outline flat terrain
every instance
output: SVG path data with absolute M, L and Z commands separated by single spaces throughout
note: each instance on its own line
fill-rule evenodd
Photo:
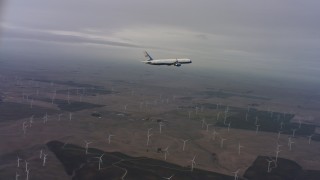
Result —
M 162 162 L 165 170 L 150 174 L 151 170 L 135 170 L 140 175 L 130 174 L 125 176 L 124 171 L 138 165 L 126 164 L 111 171 L 114 175 L 107 176 L 111 179 L 124 178 L 132 179 L 169 177 L 177 172 L 167 170 L 167 166 L 181 167 L 186 174 L 177 174 L 172 179 L 185 176 L 203 179 L 209 171 L 224 179 L 233 179 L 234 172 L 239 169 L 238 177 L 259 177 L 259 173 L 267 173 L 267 163 L 259 166 L 259 157 L 267 157 L 272 160 L 276 160 L 276 151 L 280 150 L 278 157 L 282 163 L 286 160 L 297 164 L 305 176 L 314 177 L 306 172 L 311 172 L 316 175 L 320 171 L 319 112 L 318 105 L 320 100 L 317 94 L 304 96 L 309 90 L 293 89 L 289 90 L 272 86 L 261 87 L 244 80 L 244 85 L 238 86 L 234 84 L 232 78 L 227 77 L 223 80 L 216 77 L 212 79 L 205 76 L 194 76 L 194 72 L 187 73 L 180 69 L 160 69 L 156 67 L 148 67 L 144 72 L 134 68 L 123 73 L 118 72 L 119 66 L 109 67 L 105 66 L 84 66 L 80 64 L 60 69 L 33 66 L 26 70 L 10 66 L 3 68 L 0 78 L 0 158 L 0 177 L 13 179 L 17 172 L 21 178 L 26 178 L 25 165 L 26 161 L 30 170 L 29 179 L 84 179 L 86 172 L 89 179 L 96 176 L 98 166 L 96 161 L 93 165 L 80 161 L 79 174 L 69 173 L 59 156 L 48 146 L 48 142 L 61 142 L 81 149 L 81 158 L 86 158 L 84 149 L 87 141 L 89 150 L 94 149 L 100 153 L 117 153 L 132 158 L 148 158 L 148 162 Z M 257 175 L 249 175 L 245 172 L 253 166 L 260 167 Z M 191 161 L 195 156 L 196 173 L 203 173 L 196 176 L 191 173 Z M 47 154 L 46 163 L 43 167 L 43 156 L 40 160 L 40 151 Z M 21 158 L 20 167 L 17 167 L 17 157 Z M 146 168 L 142 163 L 140 168 Z M 281 171 L 274 168 L 274 172 Z M 83 67 L 89 67 L 82 71 Z

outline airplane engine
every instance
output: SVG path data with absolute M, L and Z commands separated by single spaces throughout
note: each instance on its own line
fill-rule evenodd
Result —
M 173 66 L 177 66 L 177 67 L 181 66 L 181 63 L 177 62 L 173 64 L 175 65 Z

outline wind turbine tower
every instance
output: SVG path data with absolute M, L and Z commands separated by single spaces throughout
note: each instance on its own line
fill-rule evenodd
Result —
M 20 161 L 23 159 L 19 158 L 19 156 L 17 156 L 17 167 L 21 166 L 20 165 Z
M 188 139 L 186 140 L 181 140 L 183 141 L 183 145 L 182 149 L 184 152 L 185 148 L 186 142 L 190 140 Z
M 171 180 L 174 175 L 169 176 L 171 177 L 163 177 L 164 179 Z
M 167 157 L 167 153 L 169 156 L 169 151 L 168 150 L 169 146 L 167 146 L 164 150 L 164 158 L 166 161 Z
M 225 138 L 221 138 L 221 140 L 220 147 L 223 148 L 224 141 L 228 139 Z
M 44 167 L 46 162 L 47 156 L 47 154 L 43 154 L 43 165 Z
M 72 119 L 72 115 L 73 115 L 70 111 L 69 114 L 69 119 L 71 122 Z
M 164 126 L 164 125 L 161 121 L 159 124 L 159 129 L 160 135 L 162 132 L 162 126 Z
M 273 161 L 271 160 L 267 160 L 269 159 L 265 160 L 268 162 L 268 166 L 267 171 L 269 174 L 271 172 L 272 168 L 270 168 L 270 166 Z
M 110 145 L 111 141 L 111 137 L 116 136 L 112 134 L 109 134 L 108 137 L 108 142 Z
M 239 141 L 238 148 L 238 154 L 239 156 L 241 152 L 241 148 L 245 147 L 243 146 L 241 146 Z
M 29 180 L 29 169 L 26 169 L 26 180 Z
M 147 137 L 147 147 L 149 145 L 150 137 L 154 134 L 149 134 L 148 132 Z
M 239 168 L 238 170 L 237 170 L 234 172 L 231 173 L 234 174 L 234 180 L 238 180 L 238 174 L 240 170 Z
M 16 172 L 15 180 L 18 180 L 20 175 L 19 176 L 18 172 Z
M 196 156 L 195 154 L 192 160 L 191 158 L 191 172 L 193 172 L 194 167 L 196 164 L 195 160 Z
M 103 163 L 102 157 L 104 156 L 104 152 L 101 156 L 95 158 L 98 158 L 99 160 L 98 170 L 102 169 L 101 168 L 101 164 Z
M 311 144 L 311 140 L 314 135 L 313 134 L 309 136 L 308 137 L 308 143 Z
M 85 144 L 85 154 L 88 154 L 88 148 L 89 144 L 93 143 L 92 142 L 84 140 Z

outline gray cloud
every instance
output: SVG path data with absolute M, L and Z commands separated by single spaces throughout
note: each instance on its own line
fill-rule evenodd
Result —
M 129 43 L 113 41 L 103 39 L 87 38 L 82 36 L 76 35 L 72 35 L 72 31 L 68 34 L 58 34 L 54 33 L 54 31 L 51 32 L 49 31 L 33 30 L 14 28 L 9 28 L 9 30 L 5 31 L 2 38 L 23 39 L 35 40 L 52 42 L 65 43 L 74 43 L 78 44 L 85 43 L 89 43 L 93 44 L 102 45 L 116 46 L 123 47 L 138 48 L 142 48 L 144 47 L 138 45 Z

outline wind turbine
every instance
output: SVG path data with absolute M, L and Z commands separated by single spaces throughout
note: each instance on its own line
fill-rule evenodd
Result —
M 24 129 L 22 129 L 24 133 L 25 135 L 26 133 L 26 132 L 28 125 L 26 123 L 28 122 L 26 121 L 23 122 L 23 127 L 22 128 Z
M 231 173 L 234 174 L 234 180 L 238 180 L 238 174 L 240 170 L 239 168 L 238 170 L 237 170 L 234 172 Z
M 70 111 L 69 114 L 69 121 L 73 120 L 72 119 L 72 115 L 73 115 Z
M 291 140 L 290 138 L 289 142 L 288 146 L 289 144 L 289 149 L 291 152 L 292 148 L 292 144 L 296 142 L 292 141 Z
M 163 177 L 164 179 L 171 180 L 174 175 L 174 174 L 169 177 Z
M 217 135 L 220 133 L 216 132 L 216 130 L 214 129 L 212 134 L 213 136 L 213 140 L 215 140 Z
M 30 118 L 29 123 L 29 127 L 32 127 L 34 116 L 33 114 Z
M 25 169 L 26 173 L 28 170 L 28 166 L 29 162 L 28 164 L 27 160 L 25 160 Z
M 271 167 L 270 169 L 270 164 L 274 161 L 266 159 L 267 163 L 268 161 L 268 165 L 267 172 L 270 173 L 272 169 Z
M 259 124 L 258 123 L 258 119 L 259 120 L 257 116 L 255 118 L 255 125 Z
M 164 158 L 166 161 L 167 155 L 168 154 L 169 156 L 169 151 L 168 150 L 169 146 L 167 146 L 164 150 Z
M 202 128 L 204 128 L 204 126 L 206 123 L 205 119 L 204 118 L 201 120 L 202 124 Z
M 288 137 L 288 147 L 291 141 L 291 137 Z
M 224 141 L 228 139 L 225 138 L 221 138 L 221 140 L 220 147 L 223 148 Z
M 256 124 L 256 134 L 257 134 L 259 130 L 259 126 L 261 125 Z
M 19 180 L 18 179 L 20 175 L 19 176 L 18 172 L 16 172 L 15 180 Z
M 224 125 L 226 125 L 227 115 L 227 113 L 229 112 L 225 111 L 224 120 Z
M 20 161 L 23 159 L 19 158 L 19 156 L 17 156 L 17 167 L 21 166 L 20 165 Z
M 301 127 L 302 123 L 300 119 L 298 120 L 299 122 L 299 130 Z
M 209 130 L 209 126 L 214 125 L 212 124 L 206 124 L 206 129 L 207 133 Z
M 181 140 L 183 141 L 183 145 L 182 149 L 184 152 L 185 148 L 186 142 L 190 140 L 188 139 L 186 140 Z
M 41 159 L 42 159 L 43 151 L 41 148 L 39 156 L 40 158 Z
M 225 112 L 229 112 L 229 106 L 227 106 L 225 110 Z
M 161 121 L 159 124 L 159 129 L 160 135 L 162 132 L 162 126 L 164 126 L 164 125 Z
M 228 131 L 229 133 L 231 123 L 230 121 L 228 124 Z
M 47 111 L 43 118 L 43 123 L 45 124 L 48 120 L 48 116 Z
M 101 168 L 101 164 L 103 164 L 102 156 L 103 158 L 104 154 L 104 152 L 101 156 L 97 157 L 95 157 L 99 159 L 99 163 L 98 170 L 102 169 Z
M 84 140 L 85 144 L 85 154 L 88 154 L 88 148 L 89 144 L 93 143 L 90 141 L 88 141 Z
M 312 135 L 308 136 L 308 143 L 311 144 L 311 140 L 314 135 L 313 133 Z
M 125 104 L 124 107 L 124 112 L 126 112 L 128 104 Z
M 296 129 L 292 129 L 292 137 L 296 137 L 295 136 Z
M 61 116 L 64 114 L 58 114 L 58 121 L 62 120 L 61 119 Z
M 147 137 L 147 147 L 149 145 L 150 137 L 154 134 L 149 134 L 148 132 Z
M 198 113 L 199 107 L 196 106 L 195 108 L 196 116 Z
M 242 148 L 245 146 L 241 146 L 239 141 L 238 148 L 238 153 L 240 156 L 241 151 L 241 147 Z
M 284 124 L 282 120 L 280 124 L 280 129 L 283 129 L 283 126 Z M 279 117 L 279 116 L 278 115 L 278 117 Z
M 47 156 L 47 154 L 44 153 L 43 156 L 43 165 L 44 167 L 46 162 Z
M 278 141 L 281 135 L 282 131 L 278 131 Z
M 26 169 L 26 180 L 29 180 L 29 170 L 31 169 Z
M 192 160 L 191 158 L 191 171 L 193 172 L 194 167 L 196 164 L 195 160 L 196 156 L 195 154 Z
M 278 149 L 276 151 L 276 161 L 275 159 L 276 163 L 278 158 L 279 152 L 280 152 L 282 151 Z
M 111 137 L 116 135 L 110 134 L 108 136 L 108 142 L 110 145 L 111 141 Z
M 281 145 L 277 143 L 277 145 L 276 149 L 279 150 L 282 145 Z
M 53 94 L 51 98 L 51 104 L 53 104 L 55 99 L 55 94 Z

